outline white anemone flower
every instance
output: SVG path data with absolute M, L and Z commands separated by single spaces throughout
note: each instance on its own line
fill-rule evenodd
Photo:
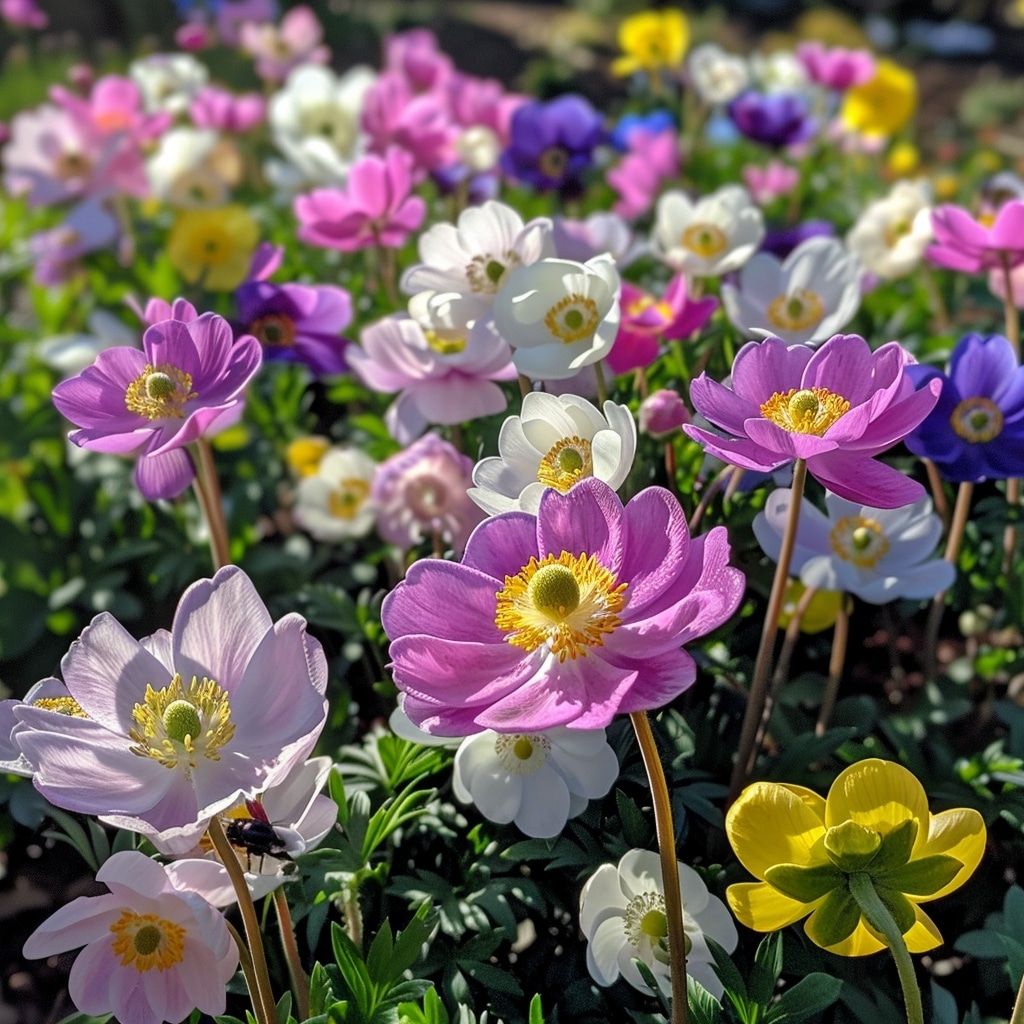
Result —
M 705 43 L 694 48 L 687 61 L 687 70 L 689 79 L 701 100 L 709 106 L 729 103 L 750 85 L 750 72 L 746 59 L 739 55 L 730 53 L 714 43 Z
M 212 130 L 181 127 L 172 129 L 161 136 L 156 150 L 147 162 L 146 169 L 153 197 L 172 206 L 183 208 L 212 208 L 224 205 L 230 199 L 230 185 L 225 172 L 233 169 L 224 159 L 225 147 L 218 133 Z
M 636 425 L 628 407 L 608 401 L 604 402 L 604 415 L 587 400 L 572 394 L 557 396 L 541 392 L 530 392 L 523 399 L 520 415 L 507 418 L 501 428 L 498 440 L 499 456 L 486 458 L 477 463 L 473 472 L 474 487 L 467 492 L 474 502 L 490 514 L 519 510 L 536 514 L 542 493 L 550 486 L 564 494 L 583 477 L 596 476 L 615 490 L 624 482 L 632 466 L 636 447 Z
M 765 235 L 763 214 L 743 186 L 733 184 L 724 186 L 693 203 L 683 191 L 671 190 L 659 197 L 651 240 L 654 253 L 677 271 L 700 277 L 718 276 L 738 269 L 752 257 L 759 247 Z
M 345 184 L 350 166 L 365 152 L 366 138 L 359 125 L 366 92 L 377 78 L 369 67 L 356 66 L 340 77 L 327 67 L 306 64 L 292 71 L 283 88 L 271 98 L 268 108 L 268 120 L 274 143 L 285 159 L 269 161 L 266 169 L 269 180 L 284 194 L 294 194 L 311 187 Z
M 612 257 L 605 255 L 582 262 L 550 258 L 511 270 L 495 298 L 493 313 L 495 327 L 513 349 L 513 362 L 518 372 L 534 380 L 555 380 L 567 378 L 605 357 L 613 346 L 619 327 L 621 282 Z
M 602 986 L 611 986 L 620 976 L 639 991 L 650 991 L 633 961 L 640 960 L 647 964 L 666 996 L 671 992 L 667 923 L 660 856 L 652 851 L 635 849 L 626 853 L 616 866 L 603 864 L 585 885 L 581 895 L 580 926 L 587 939 L 587 963 L 591 976 Z M 732 916 L 723 901 L 710 894 L 699 873 L 677 861 L 684 913 L 687 972 L 716 998 L 723 994 L 723 986 L 712 968 L 713 957 L 705 940 L 706 934 L 729 952 L 735 949 L 739 939 Z
M 512 822 L 525 834 L 534 838 L 552 838 L 560 833 L 568 819 L 582 813 L 590 799 L 601 798 L 609 792 L 619 773 L 618 759 L 606 739 L 605 730 L 571 729 L 563 726 L 531 734 L 502 734 L 489 730 L 464 740 L 456 753 L 453 768 L 453 793 L 462 803 L 473 803 L 488 820 L 502 824 Z
M 811 85 L 805 68 L 794 51 L 782 49 L 766 53 L 754 52 L 749 59 L 749 65 L 752 75 L 758 86 L 765 93 L 787 93 L 808 91 Z
M 167 112 L 177 115 L 187 111 L 195 94 L 208 83 L 209 73 L 205 65 L 189 53 L 176 52 L 149 55 L 132 62 L 129 67 L 129 75 L 139 88 L 145 110 L 149 113 Z
M 469 207 L 460 214 L 456 224 L 442 223 L 434 225 L 420 236 L 418 246 L 421 262 L 408 268 L 401 279 L 402 290 L 416 299 L 420 306 L 410 303 L 410 314 L 419 319 L 417 310 L 433 302 L 433 296 L 444 295 L 448 319 L 456 326 L 464 328 L 490 314 L 497 294 L 513 269 L 555 255 L 551 220 L 539 217 L 526 224 L 514 208 L 495 200 L 490 200 L 477 207 Z
M 933 240 L 931 215 L 932 199 L 931 190 L 927 182 L 897 182 L 887 197 L 872 202 L 866 207 L 846 238 L 847 247 L 859 256 L 867 270 L 881 278 L 889 280 L 905 276 L 919 264 L 927 247 Z
M 768 252 L 757 253 L 739 272 L 737 285 L 722 283 L 722 300 L 729 320 L 749 337 L 777 336 L 789 345 L 821 343 L 835 334 L 852 319 L 860 306 L 862 266 L 858 257 L 846 251 L 837 239 L 813 236 L 801 243 L 782 261 Z
M 871 604 L 884 604 L 897 599 L 929 599 L 951 586 L 957 573 L 953 564 L 933 556 L 942 531 L 941 519 L 933 513 L 930 498 L 895 509 L 879 509 L 858 504 L 826 491 L 827 516 L 805 500 L 801 505 L 791 572 L 806 586 L 821 590 L 846 591 Z M 764 511 L 755 516 L 752 529 L 765 552 L 774 560 L 778 558 L 792 496 L 791 489 L 778 489 L 769 495 Z
M 319 541 L 332 542 L 365 536 L 374 526 L 377 509 L 370 496 L 377 465 L 370 457 L 357 449 L 343 448 L 332 448 L 321 459 L 315 473 L 301 479 L 297 485 L 293 515 L 296 523 Z

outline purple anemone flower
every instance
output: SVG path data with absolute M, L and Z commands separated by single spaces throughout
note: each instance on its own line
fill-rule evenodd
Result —
M 528 102 L 516 109 L 511 120 L 511 140 L 501 159 L 502 170 L 511 177 L 531 185 L 541 191 L 557 190 L 566 196 L 578 196 L 584 189 L 582 174 L 592 164 L 594 149 L 607 139 L 602 117 L 584 97 L 569 93 L 547 102 L 539 101 Z
M 836 231 L 834 224 L 825 220 L 812 219 L 788 227 L 768 228 L 760 249 L 772 254 L 783 260 L 803 242 L 810 238 L 819 237 L 835 237 Z
M 906 437 L 906 445 L 913 452 L 934 461 L 944 479 L 960 482 L 1024 477 L 1024 372 L 1007 338 L 997 335 L 987 337 L 971 334 L 961 339 L 953 351 L 947 374 L 926 366 L 908 367 L 911 378 L 920 388 L 936 381 L 941 387 L 938 401 L 929 415 Z
M 807 99 L 797 94 L 791 93 L 764 94 L 754 90 L 747 90 L 729 104 L 728 113 L 738 129 L 749 139 L 774 148 L 779 148 L 808 141 L 816 133 L 818 126 L 816 120 L 811 116 Z
M 57 385 L 53 393 L 54 404 L 63 415 L 79 428 L 68 435 L 75 445 L 100 452 L 138 455 L 134 481 L 147 499 L 175 497 L 187 488 L 194 476 L 194 467 L 184 447 L 201 437 L 214 435 L 237 422 L 243 411 L 244 389 L 261 365 L 260 345 L 254 337 L 244 336 L 235 341 L 230 325 L 221 317 L 208 312 L 190 321 L 171 319 L 152 324 L 144 333 L 142 351 L 125 345 L 100 351 L 95 362 L 80 374 Z
M 462 564 L 429 558 L 414 563 L 405 580 L 385 599 L 381 617 L 389 638 L 394 682 L 405 694 L 403 710 L 422 730 L 442 735 L 468 735 L 487 728 L 506 733 L 539 731 L 563 725 L 581 729 L 604 728 L 616 714 L 662 707 L 695 682 L 696 663 L 680 646 L 711 631 L 732 616 L 744 592 L 744 574 L 728 566 L 729 546 L 723 526 L 692 540 L 679 501 L 666 489 L 647 487 L 624 507 L 612 488 L 593 476 L 563 493 L 548 488 L 540 500 L 538 515 L 509 511 L 486 520 L 471 535 Z
M 251 279 L 238 288 L 235 294 L 238 310 L 237 335 L 252 335 L 262 344 L 264 360 L 281 360 L 305 363 L 317 376 L 343 373 L 347 368 L 345 352 L 348 342 L 339 335 L 352 322 L 352 303 L 348 292 L 341 288 L 329 285 L 277 284 Z
M 872 352 L 864 339 L 856 335 L 835 335 L 814 352 L 802 345 L 789 347 L 777 337 L 747 344 L 740 350 L 733 364 L 731 389 L 715 382 L 702 373 L 691 385 L 691 400 L 698 413 L 731 436 L 723 437 L 689 424 L 682 429 L 711 454 L 731 464 L 757 472 L 771 472 L 796 459 L 805 459 L 808 472 L 832 491 L 849 500 L 880 508 L 895 508 L 921 499 L 924 487 L 873 457 L 898 443 L 924 419 L 938 400 L 939 382 L 930 382 L 918 391 L 904 369 L 915 361 L 896 341 Z
M 225 567 L 210 580 L 195 582 L 181 597 L 170 634 L 164 630 L 137 642 L 108 612 L 96 616 L 61 661 L 61 672 L 73 707 L 58 713 L 46 706 L 23 703 L 13 709 L 18 722 L 11 739 L 34 769 L 34 786 L 56 806 L 84 814 L 101 815 L 113 824 L 145 833 L 201 834 L 211 817 L 279 782 L 307 757 L 326 719 L 327 665 L 319 643 L 307 635 L 305 619 L 293 613 L 274 623 L 249 578 L 238 567 Z

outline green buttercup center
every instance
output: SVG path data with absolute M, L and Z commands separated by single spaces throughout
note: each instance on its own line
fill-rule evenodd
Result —
M 515 756 L 521 760 L 529 760 L 534 750 L 534 745 L 528 736 L 519 736 L 515 741 L 512 748 Z
M 550 564 L 539 569 L 533 576 L 527 588 L 528 596 L 534 608 L 556 619 L 562 619 L 573 612 L 579 606 L 581 594 L 579 584 L 570 568 L 560 564 Z
M 654 942 L 667 938 L 668 932 L 667 916 L 662 910 L 652 909 L 643 916 L 640 923 L 640 931 Z
M 956 406 L 950 418 L 950 423 L 953 429 L 959 436 L 972 443 L 983 443 L 993 440 L 1002 432 L 1004 420 L 1002 411 L 991 399 L 978 396 L 963 400 Z
M 543 457 L 538 465 L 537 478 L 544 485 L 565 493 L 578 481 L 593 474 L 592 448 L 590 440 L 574 435 L 559 440 Z
M 173 395 L 176 389 L 176 385 L 173 379 L 168 374 L 160 372 L 154 372 L 147 377 L 145 386 L 146 391 L 150 398 L 157 400 L 165 399 Z
M 844 517 L 837 521 L 830 531 L 829 539 L 832 550 L 838 557 L 861 568 L 873 569 L 889 551 L 891 546 L 883 527 L 878 521 L 869 517 L 854 515 Z
M 824 847 L 829 858 L 840 870 L 849 871 L 860 870 L 874 858 L 881 846 L 882 840 L 880 833 L 850 820 L 839 825 L 829 828 L 824 835 Z
M 430 350 L 442 355 L 451 355 L 463 352 L 467 345 L 467 337 L 453 332 L 441 332 L 433 330 L 425 330 L 424 337 Z
M 125 407 L 131 412 L 152 420 L 167 418 L 184 419 L 184 407 L 187 402 L 198 397 L 198 393 L 192 390 L 192 375 L 171 364 L 161 364 L 157 366 L 146 365 L 141 374 L 127 386 L 125 394 Z
M 201 719 L 195 706 L 187 700 L 175 700 L 170 703 L 164 711 L 162 718 L 168 737 L 179 742 L 185 742 L 187 737 L 195 737 L 201 728 Z
M 865 551 L 871 546 L 873 535 L 871 531 L 865 527 L 861 526 L 856 528 L 851 535 L 851 541 L 854 548 L 859 552 Z
M 626 938 L 642 959 L 649 964 L 655 960 L 666 965 L 670 963 L 668 923 L 663 892 L 647 891 L 632 898 L 626 906 L 624 921 Z M 692 945 L 690 938 L 684 932 L 684 954 L 688 955 Z
M 563 473 L 572 474 L 579 473 L 583 468 L 585 464 L 582 454 L 576 448 L 565 448 L 559 454 L 557 460 L 558 467 Z
M 485 269 L 486 277 L 495 285 L 500 281 L 507 268 L 499 261 L 492 259 L 487 262 Z
M 574 331 L 579 329 L 584 324 L 584 317 L 580 310 L 575 308 L 570 308 L 565 314 L 563 320 L 566 327 Z
M 162 937 L 162 933 L 159 928 L 153 925 L 144 925 L 135 934 L 132 941 L 137 953 L 142 956 L 148 956 L 154 953 L 159 948 Z

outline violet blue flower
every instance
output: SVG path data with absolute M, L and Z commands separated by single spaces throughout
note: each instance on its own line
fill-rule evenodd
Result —
M 754 90 L 747 90 L 729 104 L 728 113 L 739 130 L 749 139 L 774 148 L 779 148 L 805 142 L 814 136 L 818 127 L 816 120 L 812 117 L 807 100 L 801 95 L 794 93 L 780 93 L 764 94 Z
M 235 326 L 236 336 L 252 335 L 262 344 L 264 360 L 303 362 L 317 375 L 343 374 L 347 367 L 345 351 L 349 343 L 339 335 L 352 322 L 352 304 L 348 291 L 333 285 L 273 284 L 266 281 L 250 280 L 242 284 L 235 293 L 238 310 L 238 321 Z
M 631 148 L 630 138 L 635 131 L 644 130 L 653 135 L 659 134 L 670 128 L 676 131 L 677 125 L 675 117 L 668 109 L 658 108 L 645 115 L 629 113 L 622 116 L 616 124 L 609 136 L 610 143 L 621 152 L 625 152 Z
M 502 156 L 501 165 L 506 174 L 541 191 L 557 190 L 566 196 L 576 196 L 584 190 L 582 175 L 592 163 L 594 151 L 605 139 L 606 134 L 601 116 L 584 97 L 569 93 L 547 102 L 537 100 L 524 104 L 514 112 L 511 123 L 511 143 Z
M 729 547 L 724 527 L 692 540 L 680 504 L 666 489 L 648 487 L 624 506 L 609 485 L 591 476 L 564 493 L 549 488 L 541 498 L 537 516 L 513 511 L 489 518 L 474 531 L 461 565 L 432 558 L 418 561 L 384 602 L 381 619 L 389 636 L 394 680 L 405 694 L 404 711 L 421 730 L 442 735 L 468 735 L 487 728 L 506 733 L 531 732 L 564 725 L 580 729 L 605 728 L 616 714 L 663 707 L 695 681 L 697 666 L 681 645 L 708 633 L 732 616 L 744 592 L 744 574 L 728 566 Z
M 69 439 L 78 446 L 101 452 L 139 455 L 134 477 L 140 490 L 150 500 L 177 496 L 189 485 L 195 473 L 184 447 L 202 436 L 211 436 L 236 423 L 242 414 L 245 387 L 258 370 L 261 359 L 259 341 L 248 336 L 235 340 L 228 322 L 211 312 L 192 320 L 169 319 L 151 325 L 143 335 L 142 350 L 119 346 L 101 351 L 93 364 L 80 374 L 55 386 L 52 399 L 60 412 L 77 427 Z
M 953 351 L 947 374 L 922 365 L 909 367 L 907 372 L 919 388 L 935 381 L 941 386 L 938 402 L 930 413 L 906 438 L 906 445 L 913 452 L 934 461 L 944 479 L 959 482 L 1024 477 L 1024 373 L 1009 341 L 1000 334 L 986 337 L 970 334 L 961 339 Z
M 18 723 L 11 738 L 34 768 L 35 787 L 55 805 L 78 813 L 101 815 L 116 825 L 152 833 L 201 834 L 211 817 L 277 783 L 306 759 L 326 719 L 327 665 L 319 643 L 307 635 L 305 619 L 293 613 L 274 623 L 249 578 L 239 568 L 230 566 L 191 586 L 180 599 L 171 632 L 162 630 L 139 642 L 108 613 L 97 615 L 60 662 L 64 683 L 85 717 L 53 713 L 50 709 L 26 704 L 14 708 Z
M 804 459 L 809 473 L 841 497 L 878 508 L 895 508 L 921 499 L 924 487 L 873 457 L 897 444 L 924 419 L 938 400 L 939 384 L 931 381 L 918 391 L 905 370 L 915 359 L 895 341 L 873 352 L 858 335 L 835 335 L 814 352 L 802 345 L 789 347 L 777 337 L 745 345 L 734 360 L 731 389 L 715 382 L 702 373 L 691 385 L 691 400 L 697 412 L 729 435 L 724 437 L 692 425 L 682 427 L 685 433 L 723 461 L 757 472 L 771 472 L 797 459 Z
M 767 231 L 762 242 L 761 250 L 772 254 L 782 260 L 789 256 L 799 245 L 810 238 L 821 237 L 835 237 L 835 227 L 831 222 L 823 220 L 808 220 L 790 227 L 772 228 Z

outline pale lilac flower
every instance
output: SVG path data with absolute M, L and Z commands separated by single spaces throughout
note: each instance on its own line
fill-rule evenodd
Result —
M 433 734 L 468 735 L 487 727 L 503 733 L 530 733 L 562 725 L 583 729 L 605 728 L 616 714 L 662 707 L 694 683 L 697 665 L 681 645 L 708 633 L 732 616 L 744 592 L 744 574 L 728 566 L 729 548 L 724 527 L 692 540 L 679 501 L 667 490 L 650 486 L 623 506 L 613 490 L 598 479 L 588 477 L 563 494 L 551 487 L 542 495 L 537 516 L 513 511 L 489 518 L 472 533 L 462 564 L 433 559 L 415 561 L 403 582 L 385 598 L 381 618 L 389 638 L 394 682 L 405 695 L 404 710 L 416 725 Z
M 796 187 L 800 179 L 800 172 L 795 168 L 773 158 L 764 167 L 749 163 L 743 167 L 741 173 L 744 181 L 754 201 L 763 207 L 775 199 L 788 194 Z
M 25 941 L 24 956 L 37 960 L 84 946 L 72 966 L 68 983 L 71 1000 L 81 1013 L 93 1016 L 113 1014 L 123 1024 L 177 1024 L 197 1009 L 208 1015 L 223 1015 L 226 1005 L 226 987 L 238 966 L 238 950 L 220 913 L 198 894 L 177 890 L 163 866 L 136 851 L 122 851 L 111 856 L 101 867 L 95 878 L 111 890 L 103 896 L 79 897 L 53 914 Z
M 65 220 L 60 226 L 30 237 L 28 243 L 34 258 L 34 277 L 42 285 L 55 285 L 63 283 L 74 273 L 82 257 L 93 252 L 111 247 L 120 234 L 120 226 L 116 217 L 100 202 L 87 199 L 69 211 Z
M 211 579 L 193 583 L 180 600 L 172 628 L 136 642 L 108 612 L 96 616 L 61 661 L 64 683 L 86 717 L 72 717 L 25 704 L 15 708 L 14 742 L 35 768 L 34 785 L 53 804 L 79 813 L 100 815 L 120 827 L 177 837 L 200 834 L 212 817 L 277 783 L 307 757 L 326 719 L 327 664 L 319 643 L 307 635 L 305 619 L 291 613 L 275 624 L 248 577 L 236 567 L 225 567 Z
M 387 35 L 384 40 L 384 65 L 386 70 L 400 72 L 416 92 L 424 92 L 440 88 L 446 85 L 455 72 L 451 58 L 439 49 L 437 39 L 433 32 L 424 28 L 417 28 Z
M 552 232 L 555 250 L 553 255 L 559 258 L 584 263 L 596 257 L 607 253 L 612 257 L 617 267 L 625 268 L 650 251 L 647 243 L 638 237 L 633 228 L 618 214 L 610 211 L 597 211 L 580 220 L 558 216 L 553 219 Z
M 207 86 L 199 91 L 192 99 L 190 113 L 194 124 L 199 128 L 211 129 L 222 132 L 243 133 L 262 123 L 266 115 L 266 103 L 258 93 L 235 94 L 213 86 Z
M 41 680 L 33 685 L 22 700 L 12 698 L 0 701 L 0 771 L 30 778 L 34 773 L 34 767 L 13 739 L 12 733 L 18 724 L 14 709 L 21 705 L 28 705 L 44 709 L 55 714 L 81 717 L 85 714 L 60 680 L 52 677 Z
M 365 329 L 361 335 L 361 349 L 351 345 L 346 354 L 353 372 L 370 388 L 387 393 L 399 392 L 398 397 L 384 415 L 390 434 L 405 445 L 424 432 L 428 425 L 458 423 L 503 411 L 507 404 L 506 396 L 496 382 L 514 380 L 516 376 L 508 346 L 499 338 L 484 332 L 424 330 L 417 321 L 401 314 L 388 317 Z
M 239 33 L 239 41 L 242 49 L 256 58 L 255 70 L 260 77 L 269 82 L 282 82 L 291 70 L 303 64 L 327 64 L 330 59 L 330 49 L 322 44 L 323 28 L 313 10 L 304 4 L 290 9 L 282 18 L 279 26 L 264 22 L 243 21 Z
M 244 389 L 260 367 L 261 351 L 258 340 L 247 335 L 235 341 L 229 323 L 211 312 L 190 321 L 171 319 L 154 324 L 145 331 L 142 348 L 111 348 L 99 353 L 94 364 L 77 376 L 57 385 L 52 396 L 58 410 L 78 428 L 70 434 L 71 441 L 80 447 L 110 453 L 139 455 L 134 476 L 141 492 L 149 499 L 174 497 L 188 486 L 195 473 L 184 447 L 202 436 L 212 436 L 237 422 L 243 412 Z
M 384 158 L 373 155 L 366 156 L 350 168 L 346 189 L 320 189 L 296 198 L 293 209 L 300 223 L 298 237 L 309 244 L 349 252 L 373 245 L 397 249 L 404 244 L 409 234 L 421 225 L 427 212 L 424 200 L 412 194 L 411 162 L 408 154 L 397 148 L 390 148 Z
M 472 461 L 434 433 L 428 433 L 379 466 L 370 497 L 378 509 L 377 528 L 381 537 L 404 552 L 426 538 L 449 544 L 457 553 L 461 553 L 472 530 L 485 516 L 467 495 L 471 481 Z

